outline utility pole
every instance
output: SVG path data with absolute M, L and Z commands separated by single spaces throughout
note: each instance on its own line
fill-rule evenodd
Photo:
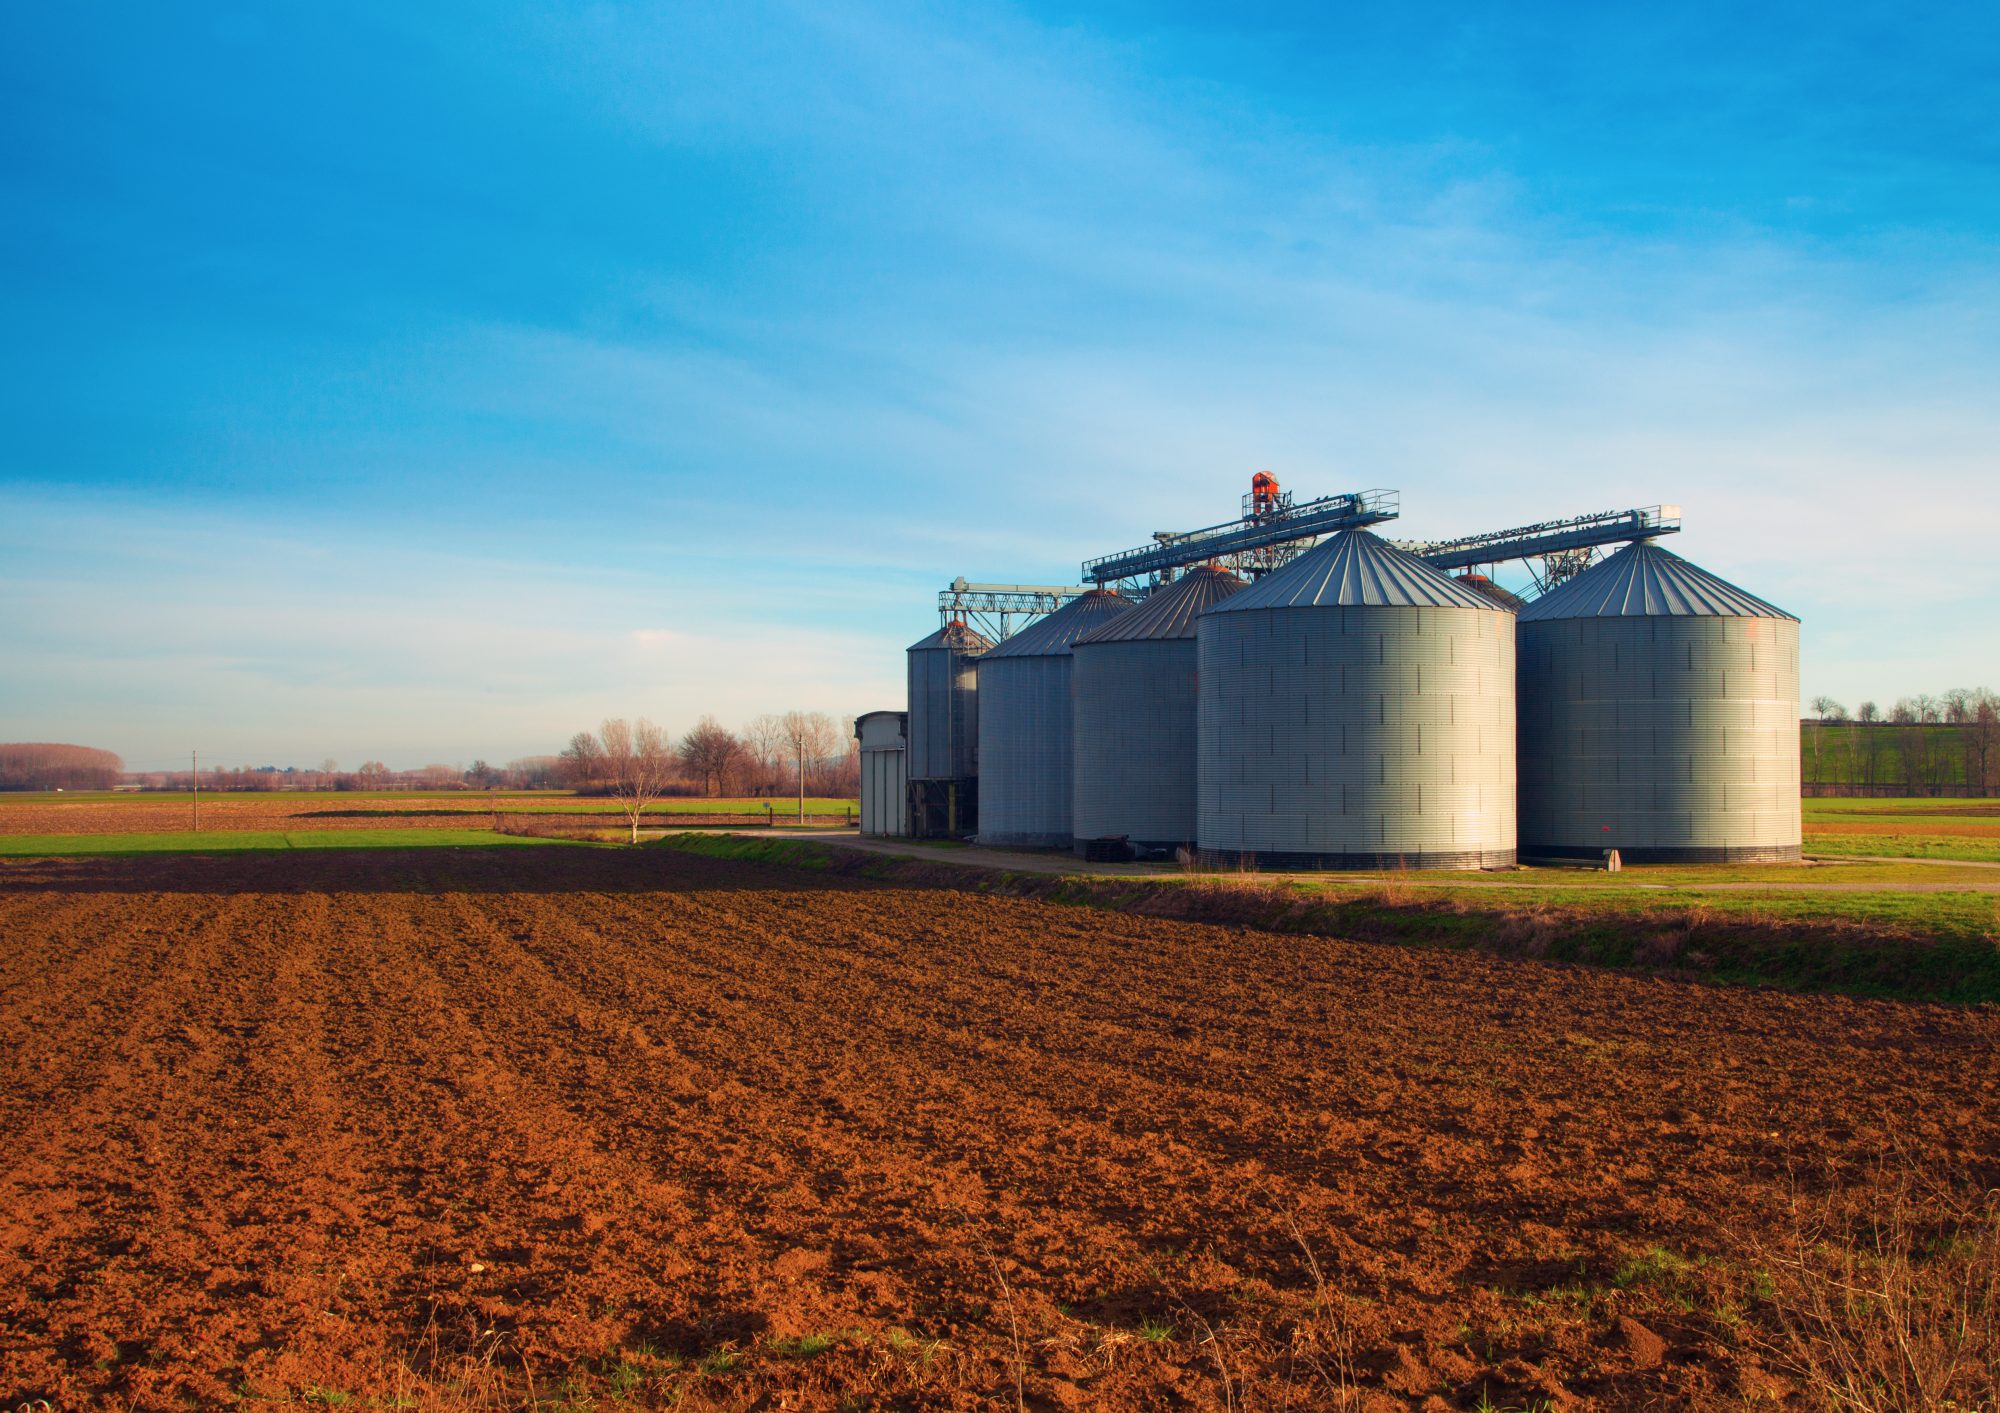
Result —
M 193 831 L 199 833 L 199 794 L 198 751 L 191 751 L 191 783 L 193 794 Z
M 805 784 L 803 771 L 804 767 L 804 744 L 803 722 L 795 737 L 798 754 L 798 821 L 801 826 L 805 823 Z

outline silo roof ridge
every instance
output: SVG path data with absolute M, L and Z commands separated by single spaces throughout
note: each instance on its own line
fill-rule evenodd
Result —
M 1522 622 L 1591 617 L 1751 617 L 1798 620 L 1791 614 L 1650 541 L 1633 542 L 1527 606 L 1520 614 Z
M 1215 613 L 1286 607 L 1341 606 L 1406 606 L 1471 608 L 1492 612 L 1508 612 L 1502 605 L 1462 585 L 1417 556 L 1396 547 L 1363 529 L 1339 532 L 1286 565 L 1208 610 Z
M 1075 599 L 989 650 L 979 660 L 983 662 L 998 658 L 1067 655 L 1075 641 L 1098 628 L 1109 618 L 1129 612 L 1133 607 L 1131 601 L 1110 591 L 1094 590 Z
M 1121 641 L 1195 639 L 1197 615 L 1247 587 L 1242 579 L 1219 569 L 1205 567 L 1193 570 L 1174 583 L 1154 591 L 1129 612 L 1118 614 L 1076 641 L 1081 644 Z

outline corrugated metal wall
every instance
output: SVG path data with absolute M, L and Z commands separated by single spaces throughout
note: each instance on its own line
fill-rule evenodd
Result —
M 1253 855 L 1262 866 L 1299 868 L 1490 867 L 1511 864 L 1516 858 L 1515 621 L 1510 613 L 1458 607 L 1368 606 L 1281 607 L 1204 614 L 1199 623 L 1198 835 L 1204 851 Z
M 1081 642 L 1073 650 L 1075 719 L 1073 833 L 1080 849 L 1086 840 L 1122 835 L 1151 848 L 1194 843 L 1196 826 L 1196 643 L 1192 638 Z
M 1067 650 L 1057 655 L 980 658 L 977 702 L 980 715 L 979 842 L 993 845 L 1066 848 L 1072 844 L 1072 655 Z
M 1627 616 L 1527 621 L 1520 625 L 1521 828 L 1524 853 L 1590 857 L 1611 846 L 1637 862 L 1735 862 L 1797 860 L 1801 846 L 1798 623 L 1777 618 Z
M 967 778 L 977 773 L 978 716 L 977 711 L 977 658 L 944 646 L 917 646 L 907 652 L 910 779 Z
M 910 834 L 906 751 L 897 749 L 871 750 L 860 752 L 861 776 L 861 832 L 865 834 L 900 837 Z

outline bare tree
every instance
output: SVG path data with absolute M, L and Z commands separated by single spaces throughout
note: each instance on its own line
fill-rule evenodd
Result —
M 802 819 L 805 811 L 804 801 L 808 793 L 825 794 L 838 775 L 844 760 L 845 744 L 839 722 L 825 713 L 794 711 L 785 714 L 782 720 Z
M 558 778 L 571 789 L 581 790 L 593 783 L 600 775 L 603 764 L 603 750 L 596 738 L 588 731 L 575 733 L 559 756 Z
M 505 783 L 509 788 L 538 790 L 553 788 L 561 778 L 562 760 L 560 756 L 539 755 L 522 758 L 509 762 L 504 771 Z
M 1856 709 L 1856 719 L 1863 724 L 1875 724 L 1881 720 L 1881 711 L 1875 702 L 1871 700 L 1863 700 Z
M 640 818 L 646 806 L 661 795 L 673 777 L 675 761 L 664 731 L 643 717 L 634 723 L 621 719 L 605 720 L 600 729 L 596 756 L 601 773 L 628 820 L 631 843 L 637 844 Z
M 1996 766 L 2000 766 L 2000 698 L 1983 686 L 1971 694 L 1972 723 L 1966 731 L 1967 783 L 1975 793 L 1988 793 L 1993 789 Z
M 699 781 L 705 793 L 721 793 L 725 779 L 742 754 L 742 746 L 738 739 L 711 716 L 703 716 L 682 740 L 680 753 L 683 766 Z
M 356 783 L 362 789 L 381 789 L 387 784 L 390 773 L 385 763 L 378 761 L 366 761 L 355 771 Z
M 859 741 L 855 731 L 856 721 L 851 715 L 842 718 L 840 729 L 842 748 L 838 770 L 825 793 L 843 798 L 858 797 L 860 790 L 860 762 Z
M 1947 759 L 1942 738 L 1939 733 L 1923 731 L 1920 726 L 1918 730 L 1922 776 L 1927 788 L 1926 793 L 1936 795 L 1947 771 Z M 1940 724 L 1944 719 L 1945 703 L 1942 698 L 1920 693 L 1915 700 L 1919 722 L 1924 726 Z
M 1821 749 L 1825 726 L 1829 718 L 1829 713 L 1840 705 L 1830 697 L 1822 695 L 1814 698 L 1810 705 L 1814 715 L 1813 727 L 1807 732 L 1812 746 L 1810 781 L 1814 786 L 1823 788 L 1826 782 L 1821 769 Z
M 755 717 L 741 733 L 745 753 L 753 769 L 752 792 L 774 794 L 785 776 L 785 763 L 789 756 L 789 737 L 782 717 L 768 713 Z

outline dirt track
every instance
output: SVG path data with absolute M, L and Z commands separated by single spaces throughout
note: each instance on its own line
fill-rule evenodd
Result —
M 2000 1057 L 1987 1013 L 1709 989 L 1627 976 L 1164 922 L 957 892 L 873 887 L 659 851 L 440 851 L 0 864 L 0 1404 L 46 1396 L 60 1409 L 207 1406 L 315 1389 L 378 1394 L 481 1371 L 486 1398 L 579 1377 L 603 1399 L 621 1376 L 641 1405 L 991 1407 L 1110 1407 L 1322 1407 L 1349 1382 L 1383 1408 L 1581 1401 L 1731 1405 L 1788 1387 L 1758 1350 L 1753 1241 L 1785 1237 L 1788 1194 L 1878 1182 L 1885 1151 L 1989 1187 L 2000 1182 Z

